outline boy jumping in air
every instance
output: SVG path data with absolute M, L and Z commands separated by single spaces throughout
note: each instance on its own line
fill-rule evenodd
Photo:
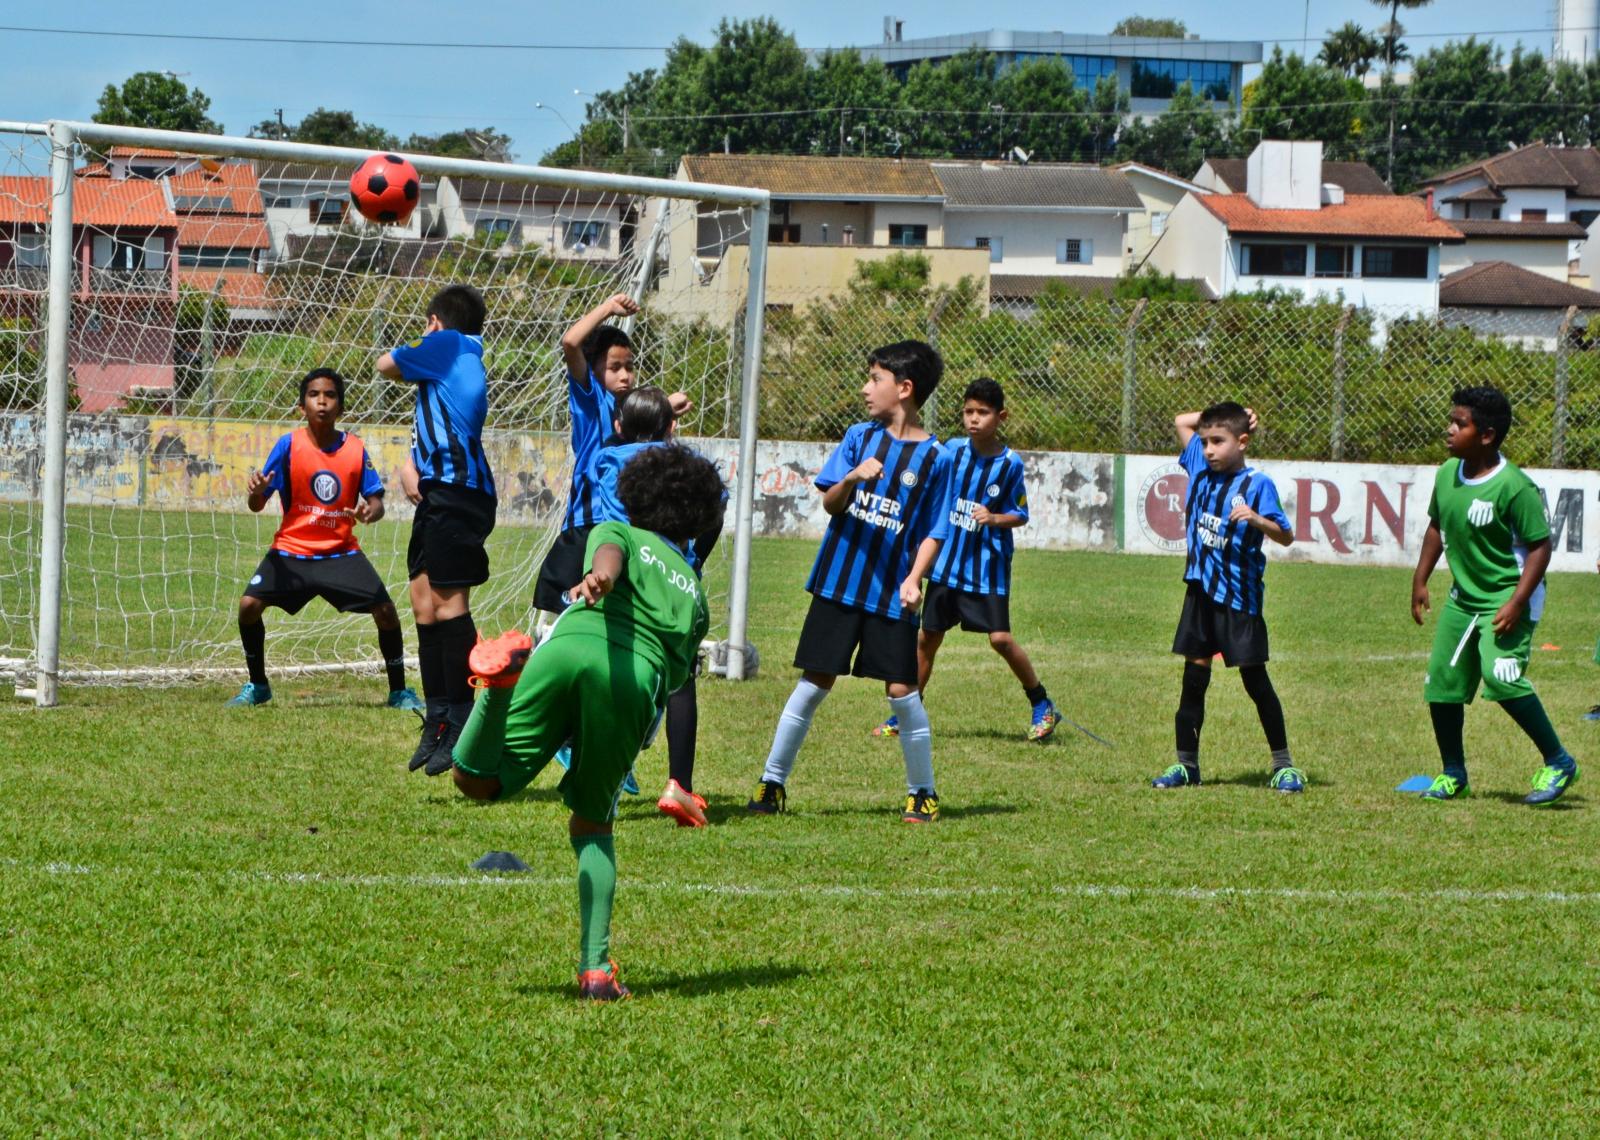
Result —
M 1534 774 L 1527 805 L 1555 802 L 1579 777 L 1578 764 L 1563 746 L 1526 675 L 1536 626 L 1543 613 L 1545 574 L 1551 555 L 1549 527 L 1537 489 L 1525 473 L 1499 453 L 1513 418 L 1510 403 L 1501 391 L 1484 385 L 1454 391 L 1447 430 L 1448 460 L 1439 468 L 1428 510 L 1430 520 L 1413 577 L 1411 614 L 1421 626 L 1430 603 L 1427 581 L 1445 551 L 1454 584 L 1439 616 L 1423 687 L 1444 769 L 1422 797 L 1441 801 L 1470 795 L 1463 741 L 1464 706 L 1472 701 L 1481 682 L 1485 696 L 1501 705 L 1539 750 L 1545 764 Z

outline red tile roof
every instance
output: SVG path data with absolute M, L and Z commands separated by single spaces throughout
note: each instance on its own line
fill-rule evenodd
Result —
M 1440 305 L 1445 307 L 1564 308 L 1574 305 L 1587 309 L 1600 309 L 1600 293 L 1576 287 L 1503 261 L 1486 261 L 1461 269 L 1440 280 Z
M 1479 175 L 1495 188 L 1559 188 L 1576 197 L 1600 197 L 1600 152 L 1591 147 L 1550 147 L 1542 143 L 1536 143 L 1437 174 L 1423 180 L 1423 185 L 1437 185 Z
M 281 302 L 272 292 L 269 279 L 266 275 L 247 270 L 221 270 L 213 268 L 183 268 L 179 270 L 180 284 L 208 293 L 220 285 L 223 298 L 234 309 L 265 309 L 277 307 Z
M 1245 194 L 1215 194 L 1196 198 L 1199 204 L 1219 218 L 1234 235 L 1257 235 L 1402 239 L 1438 242 L 1461 242 L 1462 235 L 1451 223 L 1430 215 L 1425 202 L 1409 197 L 1370 195 L 1348 195 L 1343 204 L 1325 205 L 1315 210 L 1263 209 Z
M 182 216 L 178 222 L 178 245 L 187 248 L 204 246 L 261 249 L 269 248 L 271 243 L 266 223 L 259 217 L 254 218 L 219 215 L 196 214 Z
M 74 224 L 79 226 L 156 228 L 176 227 L 178 219 L 167 205 L 159 183 L 144 181 L 119 181 L 92 178 L 74 180 L 73 205 Z M 44 224 L 48 221 L 49 179 L 42 177 L 0 176 L 0 222 Z
M 229 198 L 229 205 L 225 213 L 262 215 L 263 204 L 254 168 L 251 164 L 243 162 L 228 162 L 213 173 L 200 169 L 170 176 L 166 180 L 174 196 L 214 198 Z M 185 212 L 214 212 L 209 208 L 200 206 Z

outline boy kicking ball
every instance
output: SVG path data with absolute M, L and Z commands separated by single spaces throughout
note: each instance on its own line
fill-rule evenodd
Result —
M 669 694 L 687 683 L 708 624 L 708 607 L 684 546 L 723 512 L 723 486 L 713 464 L 680 447 L 666 446 L 643 449 L 620 472 L 616 491 L 632 523 L 602 522 L 589 532 L 581 581 L 568 591 L 570 603 L 530 658 L 531 639 L 515 631 L 475 647 L 470 657 L 474 685 L 482 690 L 454 751 L 454 781 L 463 794 L 478 801 L 498 800 L 525 787 L 569 740 L 572 760 L 558 787 L 570 812 L 569 835 L 577 860 L 581 929 L 580 996 L 597 1001 L 629 997 L 608 954 L 616 877 L 613 822 L 624 779 L 660 719 Z
M 1166 789 L 1200 785 L 1199 743 L 1213 658 L 1220 653 L 1226 667 L 1239 669 L 1241 680 L 1254 703 L 1272 755 L 1271 787 L 1282 793 L 1302 793 L 1306 778 L 1291 760 L 1281 704 L 1267 672 L 1268 634 L 1263 612 L 1265 568 L 1264 538 L 1288 547 L 1294 537 L 1271 478 L 1245 464 L 1245 450 L 1258 422 L 1254 412 L 1234 402 L 1223 402 L 1175 417 L 1174 425 L 1183 448 L 1179 460 L 1190 477 L 1186 503 L 1187 553 L 1184 574 L 1186 596 L 1171 651 L 1185 658 L 1179 709 L 1175 715 L 1176 761 L 1151 783 L 1153 787 Z
M 1439 468 L 1428 510 L 1430 520 L 1413 577 L 1411 616 L 1420 626 L 1429 607 L 1427 580 L 1446 549 L 1454 584 L 1438 619 L 1424 687 L 1444 770 L 1422 797 L 1441 801 L 1470 794 L 1463 742 L 1464 706 L 1472 701 L 1481 682 L 1485 697 L 1500 704 L 1539 749 L 1545 763 L 1534 775 L 1527 805 L 1555 802 L 1579 777 L 1578 764 L 1563 746 L 1527 676 L 1536 624 L 1543 614 L 1545 572 L 1551 557 L 1549 528 L 1537 488 L 1521 470 L 1499 453 L 1513 417 L 1508 399 L 1498 389 L 1482 385 L 1454 392 L 1446 439 L 1450 458 Z

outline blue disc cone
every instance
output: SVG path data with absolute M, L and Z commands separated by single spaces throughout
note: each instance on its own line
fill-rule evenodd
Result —
M 490 851 L 470 865 L 473 869 L 485 872 L 499 872 L 506 873 L 528 871 L 532 869 L 513 853 L 505 851 Z

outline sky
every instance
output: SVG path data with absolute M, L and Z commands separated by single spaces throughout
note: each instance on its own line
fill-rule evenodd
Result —
M 680 36 L 709 45 L 719 19 L 771 15 L 807 49 L 878 43 L 886 14 L 903 18 L 906 38 L 1000 29 L 1101 34 L 1126 15 L 1174 16 L 1204 38 L 1257 40 L 1299 51 L 1307 22 L 1313 55 L 1325 31 L 1350 19 L 1372 28 L 1388 16 L 1367 0 L 1174 0 L 1034 3 L 990 0 L 976 17 L 971 2 L 882 0 L 875 9 L 847 0 L 810 0 L 762 8 L 689 0 L 670 3 L 480 0 L 440 19 L 452 6 L 437 0 L 392 0 L 384 5 L 329 4 L 326 0 L 275 0 L 271 3 L 199 5 L 160 0 L 139 3 L 64 0 L 52 5 L 0 3 L 0 120 L 89 119 L 103 88 L 141 70 L 170 71 L 211 98 L 211 117 L 237 135 L 281 109 L 291 123 L 319 106 L 348 110 L 401 136 L 491 125 L 511 135 L 517 160 L 532 162 L 571 134 L 584 115 L 585 93 L 619 87 L 630 72 L 663 65 L 665 47 Z M 1521 6 L 1481 0 L 1440 0 L 1402 17 L 1413 52 L 1473 33 L 1509 46 L 1518 41 L 1550 53 L 1552 0 Z M 428 43 L 429 47 L 250 44 L 26 31 L 21 28 Z M 541 46 L 499 50 L 441 47 L 449 42 Z

